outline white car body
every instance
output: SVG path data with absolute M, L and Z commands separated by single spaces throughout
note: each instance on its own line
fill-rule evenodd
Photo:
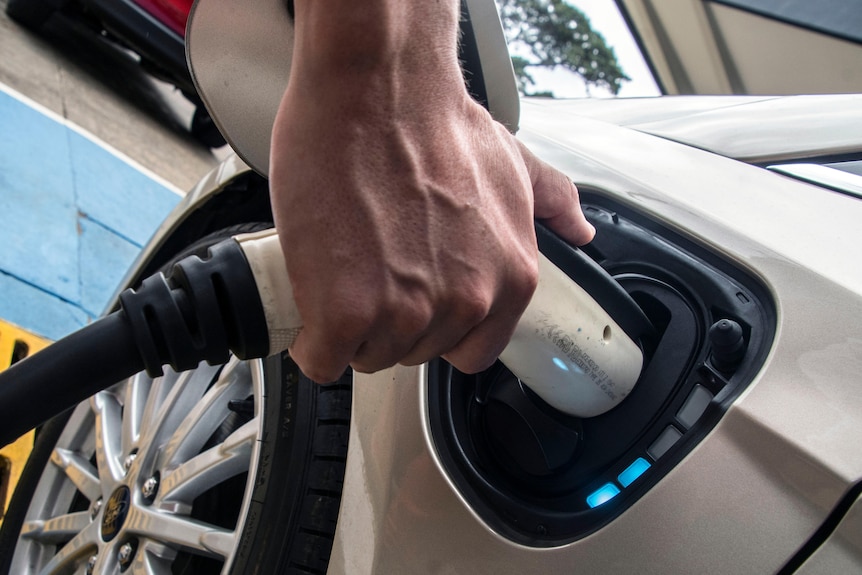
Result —
M 764 167 L 862 153 L 862 97 L 853 95 L 796 97 L 676 97 L 638 100 L 528 101 L 513 105 L 512 90 L 490 1 L 467 3 L 486 26 L 479 40 L 491 108 L 506 125 L 519 125 L 518 136 L 538 155 L 565 173 L 587 193 L 610 198 L 699 245 L 757 278 L 769 293 L 776 310 L 776 330 L 766 359 L 754 379 L 706 438 L 631 508 L 588 536 L 568 543 L 532 546 L 503 537 L 471 506 L 441 461 L 430 427 L 426 368 L 399 367 L 373 375 L 356 375 L 345 491 L 329 573 L 553 573 L 779 572 L 828 520 L 838 505 L 850 506 L 831 535 L 804 564 L 803 572 L 839 572 L 862 567 L 862 502 L 846 501 L 859 497 L 862 477 L 862 451 L 852 438 L 862 436 L 862 396 L 858 391 L 862 360 L 862 261 L 854 251 L 862 242 L 862 202 L 859 198 L 781 175 Z M 200 30 L 190 28 L 189 51 L 196 79 L 214 107 L 214 115 L 240 154 L 265 173 L 269 116 L 257 127 L 240 110 L 273 108 L 289 70 L 271 74 L 276 87 L 261 90 L 260 102 L 242 108 L 245 91 L 207 89 L 207 83 L 248 62 L 210 57 L 216 6 L 205 13 L 199 5 Z M 271 40 L 236 31 L 260 53 Z M 265 2 L 272 23 L 278 4 Z M 284 60 L 267 57 L 268 66 L 284 66 Z
M 460 460 L 458 441 L 441 429 L 439 378 L 446 366 L 395 367 L 372 375 L 355 374 L 343 491 L 327 573 L 333 574 L 388 573 L 848 573 L 862 570 L 862 384 L 862 200 L 854 187 L 862 178 L 840 170 L 827 188 L 766 167 L 856 161 L 862 158 L 862 97 L 850 96 L 760 98 L 676 97 L 632 101 L 528 100 L 513 104 L 505 47 L 491 1 L 468 1 L 475 24 L 490 106 L 536 154 L 568 175 L 581 189 L 592 216 L 605 222 L 598 232 L 609 236 L 618 216 L 658 246 L 669 246 L 693 269 L 727 281 L 727 291 L 744 310 L 754 298 L 759 309 L 747 340 L 751 346 L 738 375 L 728 375 L 727 397 L 710 394 L 709 417 L 678 427 L 679 440 L 648 461 L 650 467 L 629 484 L 612 473 L 609 480 L 622 494 L 589 510 L 567 498 L 560 513 L 553 510 L 561 496 L 507 495 L 516 515 L 524 502 L 548 507 L 549 526 L 510 518 L 478 484 L 497 480 L 478 463 L 478 480 Z M 208 86 L 218 78 L 249 72 L 251 58 L 216 50 L 211 42 L 234 45 L 215 35 L 232 2 L 214 0 L 197 5 L 188 37 L 193 72 L 214 117 L 244 159 L 265 174 L 272 101 L 287 82 L 283 62 L 272 57 L 285 46 L 265 47 L 273 33 L 248 36 L 258 23 L 248 18 L 230 32 L 258 46 L 249 50 L 276 79 L 240 110 L 236 98 L 248 93 L 246 76 L 225 94 Z M 128 285 L 158 268 L 177 247 L 213 229 L 267 215 L 266 183 L 246 162 L 232 156 L 193 189 L 152 240 L 129 275 Z M 716 375 L 704 325 L 700 325 L 688 372 L 707 379 Z M 282 4 L 259 0 L 260 17 L 271 25 Z M 646 446 L 661 429 L 636 435 Z M 234 551 L 229 552 L 224 572 L 231 572 Z M 500 492 L 519 482 L 503 478 Z M 256 8 L 245 4 L 240 11 L 247 16 Z

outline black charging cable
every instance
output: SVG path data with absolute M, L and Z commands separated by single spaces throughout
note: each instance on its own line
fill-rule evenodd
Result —
M 144 280 L 137 289 L 129 289 L 121 294 L 119 310 L 58 341 L 0 373 L 0 448 L 50 418 L 63 412 L 96 393 L 145 369 L 152 378 L 161 375 L 164 364 L 178 371 L 189 370 L 204 361 L 214 365 L 226 362 L 231 352 L 242 359 L 265 357 L 269 351 L 269 339 L 265 315 L 256 283 L 244 251 L 235 240 L 229 239 L 210 247 L 207 257 L 190 256 L 173 265 L 168 274 L 159 273 Z
M 240 359 L 259 358 L 288 348 L 303 326 L 295 303 L 279 240 L 273 229 L 234 237 L 211 247 L 205 259 L 192 256 L 175 264 L 167 276 L 161 274 L 145 279 L 137 289 L 125 291 L 119 298 L 119 310 L 23 361 L 0 374 L 0 445 L 5 445 L 33 427 L 143 369 L 154 377 L 162 374 L 162 366 L 169 365 L 176 371 L 189 370 L 204 361 L 214 365 L 226 362 L 231 351 Z M 537 225 L 537 240 L 541 252 L 539 285 L 500 359 L 519 379 L 552 407 L 576 417 L 592 417 L 613 408 L 637 382 L 645 360 L 640 342 L 655 329 L 628 293 L 601 266 L 545 229 Z M 617 390 L 609 395 L 605 388 Z

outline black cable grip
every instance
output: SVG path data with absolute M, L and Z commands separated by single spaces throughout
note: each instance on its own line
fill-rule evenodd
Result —
M 203 360 L 213 365 L 226 362 L 231 351 L 241 359 L 258 358 L 268 354 L 269 342 L 265 316 L 255 281 L 244 252 L 235 240 L 227 240 L 210 247 L 205 258 L 190 256 L 174 264 L 167 276 L 160 273 L 145 279 L 137 289 L 128 289 L 120 295 L 120 304 L 132 329 L 133 336 L 147 372 L 152 377 L 163 375 L 162 366 L 167 364 L 177 371 L 191 369 Z

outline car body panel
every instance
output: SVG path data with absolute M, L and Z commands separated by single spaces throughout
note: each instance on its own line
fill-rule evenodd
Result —
M 775 333 L 766 358 L 753 380 L 701 440 L 627 508 L 583 535 L 559 541 L 514 541 L 486 520 L 450 472 L 431 428 L 429 366 L 398 366 L 372 374 L 355 374 L 347 460 L 342 499 L 328 572 L 332 574 L 397 573 L 764 573 L 781 571 L 804 550 L 803 573 L 862 570 L 858 499 L 862 478 L 862 396 L 859 392 L 862 353 L 862 267 L 854 250 L 862 243 L 861 200 L 749 164 L 862 152 L 859 97 L 777 98 L 675 98 L 593 101 L 511 100 L 511 64 L 503 65 L 490 0 L 470 0 L 471 9 L 488 27 L 478 44 L 490 106 L 531 150 L 593 196 L 608 198 L 756 280 L 774 304 Z M 270 129 L 289 74 L 290 26 L 283 4 L 276 0 L 241 5 L 223 0 L 198 3 L 190 30 L 189 55 L 206 103 L 243 159 L 231 155 L 192 189 L 157 231 L 129 273 L 125 286 L 150 271 L 190 220 L 202 214 L 214 229 L 227 220 L 216 199 L 243 191 L 233 184 L 267 173 Z M 821 544 L 815 537 L 833 522 L 836 531 Z
M 859 134 L 862 130 L 862 95 L 794 96 L 771 99 L 745 105 L 733 110 L 727 109 L 705 112 L 695 120 L 672 120 L 638 125 L 637 129 L 676 141 L 711 150 L 723 155 L 754 163 L 858 152 Z M 800 146 L 800 139 L 805 141 L 805 146 Z
M 439 461 L 428 427 L 425 367 L 398 367 L 372 375 L 357 375 L 345 491 L 329 573 L 421 572 L 570 573 L 574 569 L 585 572 L 771 572 L 780 569 L 825 522 L 844 495 L 862 480 L 862 454 L 852 438 L 862 435 L 862 401 L 857 390 L 862 361 L 862 267 L 849 260 L 846 248 L 862 241 L 862 201 L 695 148 L 581 116 L 573 103 L 562 106 L 542 101 L 524 103 L 521 138 L 532 150 L 586 188 L 606 194 L 730 260 L 765 283 L 777 304 L 778 322 L 773 348 L 760 374 L 703 442 L 639 501 L 608 525 L 580 540 L 550 548 L 533 548 L 512 542 L 492 530 L 469 505 Z M 206 177 L 185 199 L 141 257 L 145 262 L 192 211 L 206 209 L 207 201 L 233 179 L 248 172 L 248 167 L 235 157 Z M 862 566 L 858 548 L 842 545 L 840 560 Z M 831 542 L 816 559 L 826 562 Z
M 841 522 L 836 528 L 834 534 L 795 572 L 800 575 L 829 575 L 839 573 L 851 573 L 858 570 L 858 558 L 862 552 L 862 499 L 857 499 Z
M 859 135 L 862 131 L 862 95 L 855 94 L 771 97 L 755 96 L 679 96 L 622 100 L 611 99 L 595 100 L 530 100 L 535 105 L 552 106 L 565 115 L 580 115 L 624 126 L 747 162 L 760 163 L 852 153 L 859 151 Z
M 605 182 L 611 177 L 621 180 L 617 185 L 645 188 L 659 196 L 651 201 L 649 195 L 631 192 L 621 194 L 625 202 L 635 201 L 659 215 L 664 223 L 680 230 L 696 229 L 710 223 L 730 226 L 744 237 L 776 251 L 858 293 L 862 293 L 862 266 L 848 265 L 847 254 L 835 247 L 856 244 L 862 239 L 857 223 L 862 215 L 862 203 L 857 199 L 812 185 L 778 177 L 762 169 L 671 142 L 639 135 L 632 131 L 591 120 L 546 103 L 524 102 L 521 116 L 531 118 L 519 135 L 536 152 L 562 171 L 578 169 L 584 174 L 571 174 L 577 183 L 606 188 Z M 810 148 L 808 141 L 802 135 L 794 141 L 801 150 Z M 702 233 L 707 238 L 723 232 L 720 227 Z M 739 122 L 740 132 L 749 119 L 746 115 Z
M 669 99 L 597 102 L 528 100 L 520 106 L 520 137 L 534 152 L 592 193 L 607 196 L 721 257 L 766 285 L 778 312 L 773 346 L 759 374 L 707 436 L 671 471 L 622 514 L 581 539 L 540 548 L 513 542 L 493 529 L 470 504 L 440 460 L 429 428 L 427 367 L 397 367 L 371 375 L 356 374 L 348 460 L 341 511 L 329 569 L 332 574 L 423 572 L 448 573 L 695 572 L 753 573 L 779 571 L 828 520 L 842 500 L 862 481 L 862 452 L 851 438 L 862 436 L 862 396 L 857 392 L 862 358 L 862 270 L 847 247 L 862 243 L 862 201 L 738 161 L 817 155 L 826 156 L 861 150 L 850 142 L 859 133 L 855 97 L 825 98 Z M 193 211 L 207 210 L 211 199 L 250 168 L 233 158 L 196 187 L 160 230 L 141 258 L 137 273 Z M 251 107 L 234 111 L 237 124 L 245 117 L 247 132 L 238 139 L 228 130 L 228 139 L 238 144 L 244 137 L 255 147 L 256 167 L 263 172 L 273 111 Z M 842 560 L 862 567 L 862 556 L 853 548 Z M 246 87 L 250 78 L 225 75 L 221 79 Z M 243 71 L 242 63 L 233 62 L 225 70 Z M 842 112 L 838 114 L 819 114 L 831 105 Z M 214 66 L 227 55 L 210 53 Z M 270 97 L 284 89 L 272 85 Z M 254 120 L 261 112 L 270 119 Z
M 399 367 L 371 376 L 357 375 L 354 393 L 354 412 L 344 502 L 329 573 L 422 572 L 458 573 L 685 572 L 753 573 L 778 571 L 823 523 L 847 491 L 862 478 L 862 453 L 853 438 L 862 433 L 862 399 L 857 390 L 862 361 L 862 271 L 842 257 L 829 257 L 836 240 L 851 246 L 862 239 L 858 225 L 862 202 L 701 151 L 591 121 L 563 121 L 557 113 L 524 106 L 523 137 L 533 149 L 576 181 L 604 191 L 741 265 L 768 285 L 778 305 L 779 324 L 773 348 L 760 374 L 705 440 L 638 502 L 606 526 L 584 539 L 549 549 L 530 548 L 510 542 L 483 523 L 449 479 L 429 438 L 424 369 Z M 858 551 L 851 561 L 862 565 Z

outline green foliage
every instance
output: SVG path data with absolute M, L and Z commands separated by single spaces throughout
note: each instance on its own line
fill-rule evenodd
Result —
M 510 48 L 513 52 L 512 59 L 521 93 L 528 95 L 537 95 L 529 91 L 536 84 L 529 70 L 536 67 L 556 68 L 561 67 L 571 71 L 582 77 L 588 86 L 605 87 L 614 94 L 618 93 L 624 81 L 629 80 L 620 67 L 612 48 L 607 45 L 602 35 L 593 30 L 588 19 L 581 11 L 562 0 L 497 0 Z

